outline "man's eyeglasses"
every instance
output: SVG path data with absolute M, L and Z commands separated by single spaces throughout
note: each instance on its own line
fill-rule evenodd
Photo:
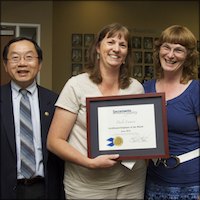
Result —
M 37 56 L 29 55 L 19 56 L 21 55 L 13 55 L 11 58 L 7 59 L 8 61 L 12 63 L 17 64 L 21 61 L 22 57 L 26 62 L 32 62 L 37 58 L 39 58 Z

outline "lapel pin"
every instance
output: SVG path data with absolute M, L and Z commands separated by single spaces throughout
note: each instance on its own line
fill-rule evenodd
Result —
M 44 112 L 45 116 L 49 116 L 49 112 L 45 112 L 45 114 Z

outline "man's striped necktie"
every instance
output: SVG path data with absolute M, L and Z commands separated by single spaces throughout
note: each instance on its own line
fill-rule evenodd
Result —
M 33 139 L 33 132 L 31 116 L 31 109 L 29 100 L 27 94 L 28 91 L 26 90 L 20 90 L 20 91 L 22 95 L 20 103 L 20 142 L 21 146 L 20 150 L 21 160 L 21 171 L 22 175 L 26 178 L 29 178 L 33 176 L 35 172 L 35 155 Z

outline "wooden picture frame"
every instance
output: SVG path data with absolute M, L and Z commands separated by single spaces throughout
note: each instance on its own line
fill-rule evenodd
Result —
M 82 73 L 82 69 L 83 69 L 82 63 L 72 63 L 72 76 L 75 76 L 81 73 Z
M 149 93 L 145 94 L 125 95 L 114 96 L 92 97 L 86 98 L 87 120 L 87 139 L 88 157 L 94 158 L 100 155 L 111 154 L 119 154 L 119 160 L 144 159 L 156 158 L 169 156 L 167 120 L 166 115 L 165 94 L 163 93 Z
M 153 52 L 144 52 L 144 63 L 149 64 L 153 64 Z
M 134 51 L 133 54 L 134 64 L 138 64 L 142 63 L 143 57 L 143 52 L 141 51 Z
M 83 44 L 82 38 L 82 34 L 74 33 L 76 34 L 72 34 L 72 47 L 82 47 L 82 42 Z
M 138 78 L 139 78 L 139 79 L 143 77 L 143 66 L 141 65 L 134 65 L 133 67 L 133 71 L 132 75 L 133 73 L 133 77 Z
M 153 65 L 145 65 L 144 68 L 144 77 L 147 79 L 152 79 L 154 76 L 154 69 Z
M 95 35 L 93 34 L 84 34 L 84 47 L 90 47 L 94 39 Z
M 144 37 L 143 40 L 143 48 L 146 49 L 153 49 L 153 37 Z
M 142 37 L 138 36 L 133 36 L 132 39 L 132 48 L 135 49 L 141 49 L 142 47 Z
M 72 62 L 81 62 L 82 60 L 82 49 L 77 48 L 73 48 L 75 49 L 72 49 L 72 58 L 71 56 Z

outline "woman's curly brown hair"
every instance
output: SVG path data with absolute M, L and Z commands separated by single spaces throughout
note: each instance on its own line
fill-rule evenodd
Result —
M 159 79 L 163 78 L 163 76 L 164 76 L 159 57 L 159 53 L 161 45 L 166 42 L 168 43 L 179 44 L 183 46 L 187 49 L 187 56 L 185 61 L 183 65 L 183 69 L 182 76 L 180 82 L 184 84 L 186 84 L 189 80 L 193 79 L 197 79 L 198 75 L 198 68 L 197 63 L 199 54 L 197 50 L 197 41 L 195 37 L 191 31 L 187 28 L 183 26 L 179 25 L 174 25 L 165 29 L 161 34 L 159 38 L 155 41 L 154 50 L 154 55 L 153 53 L 156 72 L 156 78 Z

